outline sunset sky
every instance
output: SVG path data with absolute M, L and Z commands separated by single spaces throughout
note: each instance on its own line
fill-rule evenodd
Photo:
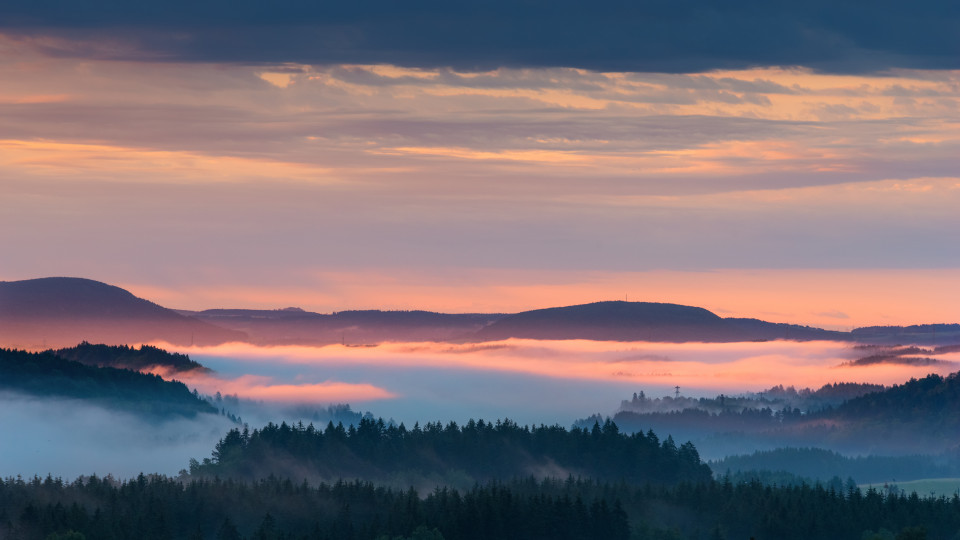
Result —
M 933 0 L 906 2 L 711 2 L 707 0 L 590 4 L 570 2 L 225 2 L 10 1 L 0 8 L 0 280 L 76 275 L 115 284 L 170 308 L 297 307 L 324 312 L 363 308 L 504 312 L 609 299 L 662 301 L 702 306 L 724 316 L 747 316 L 843 329 L 869 325 L 960 321 L 960 4 Z

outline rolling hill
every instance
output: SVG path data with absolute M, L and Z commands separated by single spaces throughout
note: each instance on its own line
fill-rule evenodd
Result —
M 116 344 L 137 344 L 155 341 L 163 341 L 180 345 L 208 345 L 246 339 L 242 332 L 222 328 L 178 313 L 138 297 L 123 289 L 88 279 L 55 277 L 10 282 L 0 282 L 0 346 L 39 349 L 74 346 L 83 341 Z
M 812 340 L 820 339 L 849 340 L 849 334 L 796 325 L 771 323 L 755 319 L 722 318 L 703 308 L 664 303 L 608 301 L 579 305 L 535 310 L 502 317 L 476 333 L 475 338 L 482 340 L 500 340 L 510 338 L 543 339 L 581 339 L 610 341 L 711 342 L 726 342 L 777 339 Z
M 297 307 L 274 310 L 217 309 L 201 311 L 178 311 L 183 314 L 220 326 L 243 332 L 248 335 L 251 342 L 264 345 L 297 344 L 303 345 L 341 343 L 348 345 L 358 345 L 388 341 L 441 341 L 470 339 L 475 332 L 504 315 L 498 314 L 448 314 L 417 310 L 407 311 L 354 310 L 325 314 L 305 311 Z
M 899 327 L 873 327 L 843 332 L 785 323 L 774 323 L 752 318 L 723 318 L 701 307 L 664 303 L 609 301 L 533 310 L 512 314 L 487 313 L 451 314 L 422 311 L 349 310 L 325 314 L 290 308 L 273 310 L 215 309 L 200 311 L 172 310 L 137 297 L 123 289 L 92 280 L 76 278 L 45 278 L 0 283 L 0 345 L 34 350 L 71 347 L 82 341 L 130 345 L 162 340 L 176 345 L 213 345 L 236 340 L 262 345 L 320 345 L 324 344 L 365 345 L 388 341 L 492 341 L 513 338 L 538 339 L 579 339 L 613 341 L 704 342 L 761 341 L 783 339 L 802 341 L 815 340 L 849 341 L 875 345 L 922 343 L 936 345 L 934 353 L 948 351 L 960 338 L 960 325 L 946 324 Z

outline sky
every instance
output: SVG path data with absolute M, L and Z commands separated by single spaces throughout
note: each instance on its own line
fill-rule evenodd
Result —
M 655 1 L 584 4 L 577 2 L 243 2 L 70 2 L 4 1 L 0 16 L 0 280 L 72 275 L 109 282 L 166 306 L 187 309 L 297 306 L 320 312 L 370 308 L 505 312 L 609 299 L 662 301 L 701 306 L 725 316 L 747 316 L 841 329 L 870 325 L 960 321 L 960 34 L 960 4 L 931 0 L 912 2 Z

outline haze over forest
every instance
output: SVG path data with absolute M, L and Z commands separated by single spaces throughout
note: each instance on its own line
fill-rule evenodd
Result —
M 360 311 L 319 314 L 296 309 L 173 311 L 106 284 L 71 277 L 0 283 L 0 320 L 4 320 L 4 347 L 23 348 L 11 339 L 34 339 L 33 351 L 50 347 L 58 358 L 106 368 L 128 368 L 180 381 L 206 396 L 237 396 L 213 407 L 235 422 L 318 421 L 336 417 L 355 422 L 361 416 L 338 416 L 330 404 L 346 404 L 406 424 L 436 420 L 465 422 L 471 418 L 510 418 L 518 422 L 571 425 L 579 418 L 582 428 L 612 418 L 625 429 L 651 430 L 695 441 L 702 454 L 712 459 L 787 446 L 814 445 L 850 454 L 877 453 L 888 455 L 950 451 L 956 441 L 927 439 L 917 433 L 883 442 L 883 433 L 860 434 L 850 426 L 840 435 L 825 436 L 808 427 L 778 432 L 780 409 L 807 414 L 843 405 L 846 400 L 934 373 L 947 377 L 960 366 L 959 324 L 864 328 L 841 332 L 749 319 L 723 319 L 701 308 L 664 304 L 614 301 L 512 314 L 447 315 L 429 312 Z M 183 452 L 166 451 L 155 465 L 168 474 L 181 469 L 186 458 L 198 458 L 195 445 L 178 442 L 185 432 L 200 445 L 223 433 L 206 422 L 179 428 L 170 441 Z M 836 383 L 865 385 L 864 390 L 812 401 L 798 393 L 795 398 L 774 398 L 776 388 L 816 389 Z M 91 461 L 60 456 L 61 474 L 80 474 Z M 43 405 L 35 398 L 15 397 L 24 417 L 37 418 Z M 748 399 L 738 405 L 702 405 L 722 394 Z M 710 416 L 768 409 L 755 420 Z M 9 389 L 36 394 L 36 388 L 57 386 L 51 381 Z M 132 410 L 129 403 L 94 414 L 106 417 Z M 54 394 L 50 398 L 77 400 L 86 394 Z M 646 398 L 617 406 L 621 399 L 638 393 Z M 132 344 L 132 349 L 95 345 L 90 342 Z M 645 408 L 643 399 L 655 399 L 663 404 Z M 84 342 L 79 346 L 61 346 L 57 340 Z M 91 402 L 78 408 L 109 405 L 109 401 Z M 829 415 L 811 425 L 836 423 Z M 138 345 L 146 336 L 155 346 Z
M 843 332 L 749 319 L 720 317 L 701 308 L 671 304 L 616 301 L 507 314 L 447 315 L 421 311 L 356 311 L 323 315 L 298 309 L 173 311 L 103 283 L 71 277 L 0 283 L 0 319 L 7 323 L 4 339 L 72 340 L 77 333 L 121 342 L 117 345 L 90 343 L 38 350 L 0 349 L 0 421 L 20 435 L 1 444 L 6 490 L 19 496 L 0 496 L 0 507 L 22 516 L 3 530 L 20 538 L 51 538 L 57 534 L 111 536 L 105 527 L 160 530 L 177 537 L 269 537 L 283 530 L 320 538 L 353 535 L 380 539 L 384 530 L 411 534 L 410 538 L 468 537 L 476 527 L 438 521 L 428 508 L 447 497 L 487 500 L 511 493 L 496 515 L 519 520 L 507 529 L 491 528 L 484 534 L 563 537 L 559 527 L 600 538 L 657 538 L 682 531 L 691 537 L 761 532 L 778 537 L 832 537 L 853 532 L 925 536 L 954 530 L 948 498 L 960 472 L 960 434 L 957 324 L 861 328 Z M 40 490 L 94 502 L 108 490 L 164 490 L 162 514 L 132 522 L 112 510 L 91 522 L 84 512 L 61 516 L 50 506 L 45 518 L 32 517 L 30 507 Z M 408 519 L 433 526 L 384 525 L 339 514 L 317 519 L 310 534 L 298 515 L 279 501 L 322 499 L 321 505 L 348 504 L 381 515 L 352 497 L 373 484 L 387 500 L 406 490 Z M 202 496 L 218 510 L 208 517 L 178 509 L 181 488 L 196 493 L 222 478 L 266 487 L 280 477 L 303 482 L 298 492 L 275 486 L 262 519 L 237 510 L 250 504 L 228 484 Z M 757 521 L 750 489 L 777 489 L 827 506 L 796 521 Z M 686 520 L 646 511 L 625 486 L 658 486 L 657 503 L 680 511 L 688 484 L 717 502 Z M 849 505 L 895 504 L 912 505 L 909 514 L 822 522 L 816 516 Z M 94 476 L 68 484 L 50 477 L 27 484 L 12 476 L 44 473 L 61 477 Z M 932 486 L 928 499 L 906 499 L 895 478 L 905 486 Z M 532 494 L 555 509 L 547 521 L 537 521 L 542 509 L 522 498 Z M 127 345 L 153 335 L 155 344 Z M 171 530 L 162 515 L 178 516 Z M 814 381 L 813 388 L 795 388 L 794 383 Z M 884 490 L 857 486 L 883 482 Z M 143 469 L 167 475 L 144 478 Z M 115 478 L 134 478 L 115 489 Z M 720 498 L 732 501 L 718 514 Z M 240 506 L 222 507 L 226 496 Z M 459 520 L 479 519 L 468 511 Z

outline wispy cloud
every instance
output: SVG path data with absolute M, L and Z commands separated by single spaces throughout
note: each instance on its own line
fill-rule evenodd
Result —
M 686 293 L 692 282 L 662 288 L 641 286 L 650 273 L 770 270 L 781 277 L 774 302 L 789 305 L 791 270 L 860 271 L 911 269 L 921 273 L 960 267 L 957 250 L 942 249 L 959 229 L 956 157 L 960 151 L 960 75 L 955 71 L 894 70 L 878 75 L 824 74 L 794 67 L 669 74 L 608 72 L 569 68 L 498 67 L 479 71 L 440 66 L 340 63 L 176 63 L 63 58 L 51 52 L 58 41 L 9 36 L 0 41 L 0 193 L 0 248 L 8 255 L 0 279 L 72 274 L 163 292 L 178 308 L 307 303 L 306 308 L 331 310 L 354 307 L 513 311 L 556 303 L 582 302 L 631 294 L 633 298 L 731 307 L 709 288 L 693 286 L 701 297 Z M 850 314 L 853 326 L 892 317 L 950 320 L 958 317 L 946 307 L 931 307 L 926 290 L 920 295 L 873 294 L 875 308 L 894 295 L 904 315 L 831 301 L 830 307 Z M 817 314 L 826 308 L 805 306 L 796 323 L 839 324 Z M 772 308 L 740 301 L 735 313 L 755 314 Z M 950 291 L 951 279 L 940 277 L 939 288 Z M 812 289 L 836 289 L 829 282 Z

